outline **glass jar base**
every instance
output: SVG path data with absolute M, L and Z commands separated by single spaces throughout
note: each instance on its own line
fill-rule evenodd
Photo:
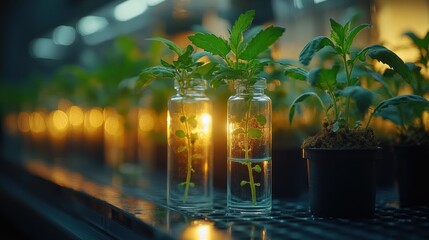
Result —
M 270 206 L 228 206 L 227 209 L 227 214 L 232 215 L 262 215 L 269 214 L 271 211 L 272 207 Z
M 201 203 L 196 203 L 192 202 L 188 203 L 178 202 L 169 202 L 168 205 L 170 207 L 188 211 L 193 211 L 208 210 L 212 210 L 213 208 L 213 203 L 209 202 L 208 204 L 207 202 Z

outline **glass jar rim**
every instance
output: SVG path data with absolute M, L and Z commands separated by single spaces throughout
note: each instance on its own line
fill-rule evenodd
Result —
M 182 89 L 201 90 L 206 90 L 207 88 L 207 80 L 199 78 L 193 78 L 186 82 L 184 87 L 181 87 L 179 83 L 175 78 L 174 83 L 174 88 L 177 89 Z
M 267 82 L 265 78 L 259 77 L 252 80 L 256 81 L 252 84 L 248 84 L 249 80 L 245 79 L 238 79 L 234 80 L 234 87 L 235 89 L 242 88 L 253 88 L 266 89 L 267 85 Z

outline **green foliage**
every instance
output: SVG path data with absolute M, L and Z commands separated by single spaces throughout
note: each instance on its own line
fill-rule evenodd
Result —
M 373 77 L 383 85 L 388 90 L 387 85 L 375 71 L 367 67 L 362 68 L 359 64 L 363 61 L 362 66 L 366 61 L 367 55 L 371 58 L 386 64 L 391 68 L 387 72 L 397 73 L 404 78 L 408 78 L 411 74 L 406 64 L 394 53 L 388 49 L 380 45 L 373 45 L 363 48 L 360 52 L 355 52 L 351 50 L 354 40 L 361 31 L 370 26 L 367 24 L 362 24 L 352 28 L 350 21 L 343 25 L 330 18 L 331 30 L 330 37 L 324 36 L 320 36 L 316 37 L 307 43 L 301 52 L 299 58 L 300 63 L 304 65 L 308 65 L 316 54 L 324 48 L 330 48 L 334 54 L 336 61 L 331 67 L 315 68 L 309 71 L 302 68 L 288 66 L 285 71 L 285 75 L 301 80 L 307 80 L 311 85 L 320 90 L 328 96 L 329 102 L 326 103 L 322 101 L 322 95 L 316 92 L 306 92 L 297 97 L 292 104 L 289 114 L 289 121 L 292 122 L 295 112 L 295 105 L 303 101 L 309 97 L 316 97 L 324 111 L 328 124 L 332 124 L 331 131 L 336 132 L 343 128 L 348 129 L 355 128 L 361 126 L 361 122 L 373 102 L 374 97 L 374 93 L 360 86 L 360 79 L 364 77 Z M 395 101 L 386 100 L 382 106 L 376 107 L 368 121 L 367 126 L 375 113 L 380 114 L 381 109 L 385 109 L 384 105 L 389 106 L 394 105 Z M 410 98 L 402 98 L 401 103 L 414 104 L 417 103 Z
M 230 36 L 228 40 L 210 33 L 197 33 L 188 37 L 191 42 L 196 46 L 216 56 L 221 58 L 217 60 L 219 63 L 219 68 L 214 73 L 211 83 L 211 87 L 217 87 L 226 84 L 226 80 L 244 79 L 249 82 L 247 84 L 249 87 L 255 83 L 257 76 L 270 61 L 266 61 L 257 57 L 262 53 L 268 50 L 270 46 L 276 42 L 286 29 L 275 26 L 270 26 L 265 29 L 261 29 L 257 28 L 257 31 L 252 31 L 246 35 L 245 31 L 249 29 L 253 20 L 255 13 L 254 9 L 241 14 L 234 24 L 230 32 Z

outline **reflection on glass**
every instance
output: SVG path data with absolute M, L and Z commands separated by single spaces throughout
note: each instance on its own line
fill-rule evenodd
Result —
M 222 232 L 218 230 L 214 227 L 214 223 L 206 220 L 196 220 L 191 222 L 183 232 L 181 235 L 180 239 L 189 240 L 216 240 L 221 239 L 223 240 L 232 239 L 232 238 L 223 232 Z

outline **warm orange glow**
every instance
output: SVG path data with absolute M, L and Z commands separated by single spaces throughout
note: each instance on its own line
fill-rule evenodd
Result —
M 107 133 L 114 136 L 118 136 L 123 135 L 124 131 L 122 123 L 119 118 L 115 116 L 110 116 L 112 117 L 108 117 L 105 122 L 105 129 L 106 133 Z
M 192 222 L 191 222 L 188 227 L 184 230 L 180 238 L 181 239 L 197 239 L 202 240 L 221 239 L 226 240 L 231 239 L 231 237 L 218 230 L 214 227 L 214 223 L 204 220 L 196 220 Z
M 201 131 L 205 134 L 206 134 L 210 133 L 211 127 L 212 119 L 210 115 L 206 113 L 202 113 L 204 114 L 201 114 L 200 121 L 202 126 L 201 127 Z
M 33 112 L 30 116 L 29 126 L 31 131 L 36 134 L 44 132 L 46 130 L 46 126 L 45 122 L 44 113 L 40 112 Z
M 96 128 L 100 127 L 103 123 L 103 115 L 102 111 L 98 108 L 94 108 L 89 111 L 89 118 L 88 118 L 90 126 L 94 128 Z
M 65 99 L 60 99 L 58 102 L 58 109 L 64 111 L 65 111 L 70 108 L 70 107 L 72 104 L 69 100 Z
M 144 110 L 142 109 L 140 110 L 139 111 L 139 127 L 141 131 L 147 132 L 153 130 L 155 125 L 155 115 L 152 111 L 148 110 Z
M 21 132 L 26 133 L 30 131 L 30 122 L 29 124 L 30 118 L 30 114 L 26 112 L 20 112 L 18 116 L 17 122 L 18 124 L 18 128 Z
M 65 112 L 64 112 L 60 110 L 57 110 L 51 113 L 52 124 L 55 129 L 59 131 L 64 131 L 67 129 L 68 125 L 68 118 Z
M 71 125 L 74 126 L 79 126 L 83 124 L 84 120 L 84 113 L 80 107 L 76 106 L 71 106 L 68 111 L 69 120 Z
M 4 122 L 4 126 L 6 131 L 10 134 L 16 134 L 18 132 L 17 119 L 17 114 L 15 113 L 10 113 L 6 115 Z

